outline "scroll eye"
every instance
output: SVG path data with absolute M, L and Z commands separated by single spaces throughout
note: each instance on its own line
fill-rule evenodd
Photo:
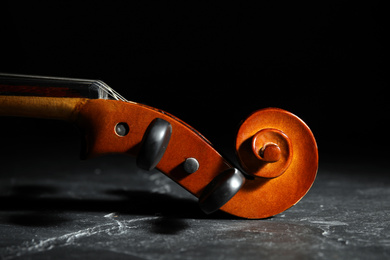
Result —
M 117 135 L 122 137 L 127 135 L 129 132 L 129 127 L 127 123 L 121 122 L 117 124 L 116 124 L 115 128 L 115 132 Z

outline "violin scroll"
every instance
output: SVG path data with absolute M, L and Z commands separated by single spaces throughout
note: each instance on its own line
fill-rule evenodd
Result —
M 246 218 L 266 218 L 280 213 L 294 205 L 307 193 L 315 179 L 318 165 L 318 154 L 316 142 L 310 129 L 303 121 L 293 114 L 282 109 L 272 108 L 261 109 L 251 114 L 241 125 L 237 134 L 235 147 L 240 165 L 234 165 L 216 151 L 209 141 L 192 127 L 170 114 L 158 109 L 126 100 L 105 84 L 99 81 L 31 76 L 0 74 L 0 116 L 12 116 L 33 117 L 65 120 L 77 124 L 84 134 L 85 140 L 84 158 L 89 158 L 105 154 L 122 153 L 137 157 L 137 166 L 143 169 L 150 170 L 156 168 L 198 198 L 201 209 L 208 214 L 220 209 L 235 216 Z M 85 94 L 91 92 L 97 94 L 92 96 Z
M 241 125 L 236 138 L 236 151 L 241 164 L 247 173 L 256 177 L 271 178 L 275 178 L 281 176 L 290 166 L 295 157 L 294 163 L 303 159 L 299 157 L 301 153 L 310 153 L 314 158 L 318 157 L 316 143 L 313 134 L 307 125 L 300 119 L 291 113 L 281 109 L 275 108 L 266 108 L 255 112 L 248 117 Z M 317 164 L 319 160 L 312 160 L 310 163 Z
M 232 199 L 220 208 L 224 211 L 237 213 L 233 215 L 248 218 L 266 218 L 281 213 L 297 203 L 309 190 L 315 179 L 318 166 L 318 152 L 316 142 L 310 129 L 302 120 L 290 112 L 276 108 L 265 108 L 252 113 L 241 125 L 238 131 L 236 139 L 236 152 L 242 169 L 246 175 L 251 176 Z

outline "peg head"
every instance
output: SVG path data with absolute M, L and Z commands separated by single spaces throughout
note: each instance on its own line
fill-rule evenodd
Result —
M 221 173 L 210 182 L 204 189 L 199 199 L 199 204 L 202 210 L 207 214 L 213 213 L 219 209 L 224 205 L 238 192 L 245 182 L 245 178 L 239 170 L 235 168 L 231 168 Z

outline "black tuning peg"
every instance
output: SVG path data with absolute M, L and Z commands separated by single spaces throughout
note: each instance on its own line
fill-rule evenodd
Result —
M 146 170 L 150 170 L 154 169 L 159 162 L 163 156 L 169 143 L 172 132 L 172 127 L 170 123 L 160 118 L 155 118 L 149 125 L 143 137 L 140 150 L 137 157 L 137 166 L 141 168 Z
M 245 182 L 245 178 L 243 174 L 239 170 L 235 168 L 231 168 L 221 173 L 210 182 L 204 189 L 199 199 L 199 204 L 201 209 L 207 214 L 212 213 L 216 211 L 224 205 L 238 192 Z

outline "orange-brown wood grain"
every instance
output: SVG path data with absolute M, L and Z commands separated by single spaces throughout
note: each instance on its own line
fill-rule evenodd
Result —
M 144 133 L 151 122 L 156 118 L 164 119 L 172 125 L 172 136 L 167 148 L 161 160 L 157 165 L 158 169 L 198 198 L 203 190 L 218 174 L 234 166 L 225 160 L 212 146 L 206 139 L 185 123 L 171 115 L 163 111 L 137 103 L 112 100 L 69 98 L 27 97 L 8 97 L 0 96 L 0 115 L 23 116 L 60 119 L 73 122 L 79 126 L 86 139 L 85 154 L 86 158 L 112 153 L 124 153 L 133 156 L 137 156 Z M 254 113 L 242 124 L 237 137 L 237 152 L 241 160 L 252 159 L 251 164 L 259 163 L 255 173 L 243 162 L 243 167 L 254 178 L 248 178 L 241 190 L 228 202 L 220 209 L 233 215 L 245 218 L 263 218 L 275 215 L 287 209 L 299 201 L 306 193 L 314 182 L 318 163 L 318 154 L 315 140 L 310 130 L 303 121 L 287 111 L 272 108 L 260 110 Z M 189 174 L 184 169 L 183 164 L 187 158 L 195 158 L 199 163 L 199 169 L 193 173 Z M 115 126 L 122 122 L 129 126 L 129 132 L 124 137 L 115 133 Z M 269 174 L 265 179 L 262 170 L 267 169 Z M 282 173 L 274 173 L 274 168 Z M 268 132 L 273 130 L 276 134 Z
M 126 153 L 135 156 L 137 155 L 143 136 L 149 124 L 156 118 L 160 118 L 169 122 L 172 126 L 172 136 L 167 148 L 157 168 L 193 194 L 198 197 L 205 186 L 219 173 L 232 167 L 203 137 L 195 132 L 189 127 L 171 115 L 159 110 L 143 105 L 118 101 L 96 100 L 89 100 L 80 110 L 79 117 L 76 122 L 85 130 L 86 136 L 88 156 L 95 156 L 110 153 Z M 200 165 L 198 170 L 194 173 L 190 174 L 186 173 L 183 167 L 183 163 L 188 158 L 196 158 Z M 119 122 L 124 122 L 128 124 L 129 128 L 129 132 L 126 136 L 122 137 L 115 134 L 115 125 Z
M 242 124 L 238 132 L 236 146 L 236 150 L 241 160 L 248 159 L 243 157 L 242 145 L 249 139 L 250 140 L 260 129 L 277 129 L 285 134 L 291 142 L 292 150 L 291 162 L 286 170 L 280 176 L 273 178 L 267 178 L 255 177 L 253 181 L 247 181 L 241 189 L 221 210 L 229 212 L 237 212 L 237 216 L 249 218 L 265 218 L 277 214 L 286 210 L 297 203 L 308 191 L 312 185 L 316 176 L 318 165 L 318 151 L 315 139 L 309 127 L 300 119 L 291 113 L 281 109 L 275 108 L 267 108 L 255 112 L 246 119 Z M 263 168 L 274 167 L 278 162 L 263 164 L 260 162 Z M 251 172 L 256 176 L 263 169 L 260 167 L 256 172 Z M 245 150 L 244 155 L 247 154 Z
M 0 96 L 0 116 L 13 116 L 28 117 L 43 118 L 64 120 L 69 121 L 73 121 L 78 113 L 78 108 L 88 100 L 83 98 L 61 98 L 45 97 L 23 96 Z

